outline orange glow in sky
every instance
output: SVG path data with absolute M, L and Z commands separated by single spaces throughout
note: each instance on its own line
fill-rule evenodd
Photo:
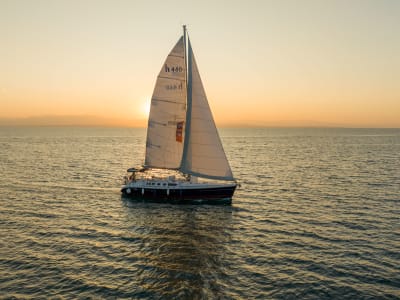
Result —
M 182 24 L 187 23 L 193 48 L 214 117 L 218 126 L 336 126 L 359 127 L 400 127 L 400 2 L 387 0 L 379 1 L 230 1 L 228 6 L 225 1 L 53 1 L 49 0 L 31 1 L 0 1 L 0 125 L 27 124 L 65 124 L 118 126 L 146 126 L 150 99 L 158 73 L 167 55 L 182 33 Z

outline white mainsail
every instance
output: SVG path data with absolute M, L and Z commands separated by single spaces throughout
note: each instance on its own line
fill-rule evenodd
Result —
M 158 76 L 151 101 L 151 108 L 148 123 L 145 161 L 144 166 L 150 168 L 175 169 L 187 174 L 211 179 L 234 180 L 233 175 L 223 148 L 207 99 L 190 43 L 187 37 L 188 50 L 186 47 L 186 31 L 184 36 L 180 38 L 168 56 Z M 188 56 L 186 64 L 186 51 Z
M 233 175 L 223 148 L 206 96 L 195 59 L 191 47 L 189 39 L 188 41 L 188 77 L 187 118 L 187 125 L 185 133 L 185 140 L 181 167 L 180 170 L 185 173 L 207 178 L 229 180 L 234 180 Z
M 186 114 L 186 74 L 185 55 L 184 38 L 181 37 L 168 56 L 158 76 L 151 100 L 151 105 L 148 123 L 145 162 L 145 167 L 154 168 L 161 168 L 178 169 L 181 163 L 184 137 L 184 130 Z

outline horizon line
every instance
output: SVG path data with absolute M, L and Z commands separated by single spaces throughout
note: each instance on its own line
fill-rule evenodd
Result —
M 225 125 L 217 126 L 217 128 L 248 129 L 268 129 L 266 128 L 275 129 L 400 129 L 400 127 L 382 126 L 350 126 L 342 125 L 344 126 L 314 125 L 298 125 L 300 126 L 292 125 L 238 125 Z M 81 124 L 20 124 L 8 125 L 4 124 L 0 124 L 0 128 L 120 128 L 143 129 L 147 129 L 147 126 L 141 126 L 119 125 Z
M 147 119 L 130 119 L 125 117 L 120 119 L 114 118 L 110 118 L 94 115 L 42 115 L 40 116 L 18 117 L 14 118 L 4 117 L 0 117 L 0 127 L 92 127 L 115 128 L 147 128 Z M 303 120 L 293 120 L 263 121 L 245 121 L 234 122 L 216 122 L 217 128 L 394 128 L 400 128 L 399 124 L 366 124 L 354 122 L 353 124 L 327 121 Z

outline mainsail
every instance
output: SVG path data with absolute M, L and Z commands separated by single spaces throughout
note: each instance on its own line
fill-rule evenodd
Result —
M 234 180 L 233 175 L 223 148 L 207 99 L 190 43 L 187 37 L 188 46 L 186 49 L 186 30 L 183 35 L 168 56 L 158 76 L 151 101 L 151 106 L 148 124 L 146 147 L 145 167 L 152 168 L 175 169 L 187 174 L 211 179 Z
M 181 37 L 168 56 L 158 76 L 151 100 L 151 105 L 148 123 L 145 160 L 144 167 L 178 169 L 181 163 L 183 147 L 183 131 L 186 115 L 186 74 L 184 41 L 183 37 Z
M 188 41 L 188 82 L 187 113 L 187 121 L 185 145 L 183 152 L 182 162 L 180 170 L 185 173 L 191 174 L 196 176 L 214 179 L 234 180 L 233 175 L 223 148 L 206 96 L 197 66 L 189 40 Z

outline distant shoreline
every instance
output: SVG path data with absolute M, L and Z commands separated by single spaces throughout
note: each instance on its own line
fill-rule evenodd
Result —
M 400 127 L 380 127 L 358 126 L 300 126 L 281 126 L 267 125 L 263 126 L 253 125 L 222 125 L 216 127 L 223 129 L 400 129 Z M 137 126 L 115 125 L 100 125 L 92 124 L 94 125 L 70 124 L 50 124 L 46 125 L 26 124 L 0 124 L 0 128 L 114 128 L 118 129 L 119 128 L 145 129 L 148 127 L 142 126 Z
M 147 119 L 128 118 L 125 116 L 119 119 L 93 115 L 42 115 L 40 116 L 20 117 L 14 118 L 0 117 L 0 127 L 93 127 L 116 128 L 147 128 Z M 216 118 L 216 124 L 218 128 L 400 128 L 400 124 L 389 122 L 386 124 L 381 124 L 373 122 L 366 124 L 361 122 L 357 123 L 337 122 L 309 120 L 282 120 L 268 121 L 242 120 L 237 122 L 231 121 L 219 122 Z

